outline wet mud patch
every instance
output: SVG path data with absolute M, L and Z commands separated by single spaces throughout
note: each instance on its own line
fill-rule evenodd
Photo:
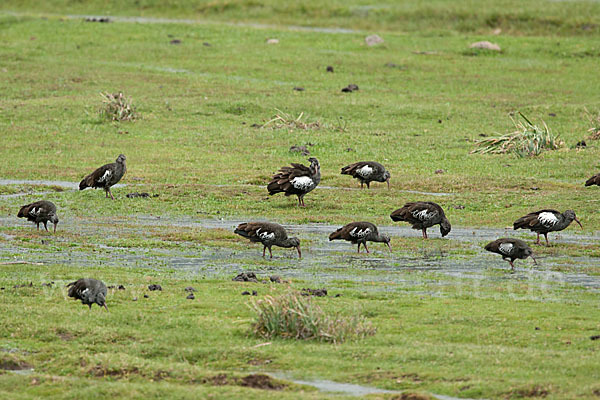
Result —
M 20 371 L 29 370 L 33 369 L 33 366 L 25 361 L 13 359 L 3 359 L 5 360 L 0 360 L 0 370 L 11 371 Z
M 236 377 L 225 374 L 220 374 L 202 379 L 202 383 L 214 386 L 228 386 L 226 385 L 240 386 L 264 390 L 282 390 L 289 386 L 288 385 L 266 374 L 252 374 L 242 377 Z

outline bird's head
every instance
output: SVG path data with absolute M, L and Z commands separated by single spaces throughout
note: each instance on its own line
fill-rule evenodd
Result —
M 290 245 L 290 247 L 295 247 L 297 250 L 299 257 L 300 258 L 301 258 L 301 254 L 300 241 L 297 237 L 293 237 L 289 239 L 288 242 Z
M 54 225 L 54 232 L 56 232 L 56 228 L 58 223 L 59 223 L 59 219 L 57 215 L 56 214 L 52 214 L 49 219 Z
M 379 236 L 382 242 L 386 244 L 388 247 L 390 252 L 392 251 L 390 243 L 391 239 L 389 235 L 385 234 L 380 234 Z
M 103 306 L 108 312 L 108 308 L 105 301 L 105 296 L 103 293 L 99 292 L 100 293 L 97 293 L 96 297 L 94 300 L 94 302 L 100 306 Z
M 566 210 L 563 214 L 567 220 L 568 219 L 569 221 L 573 221 L 573 220 L 579 224 L 582 229 L 583 229 L 582 225 L 579 220 L 578 220 L 574 211 L 572 210 Z
M 390 180 L 391 176 L 389 172 L 386 170 L 383 175 L 384 181 L 388 182 L 387 183 L 388 189 L 390 188 Z
M 126 156 L 124 154 L 120 154 L 116 160 L 117 164 L 118 163 L 124 164 L 126 160 Z
M 449 221 L 445 218 L 444 218 L 440 224 L 440 228 L 441 236 L 444 237 L 451 231 L 451 225 Z
M 318 160 L 316 158 L 312 157 L 307 160 L 311 163 L 311 164 L 310 168 L 316 172 L 319 172 L 320 168 L 320 164 Z

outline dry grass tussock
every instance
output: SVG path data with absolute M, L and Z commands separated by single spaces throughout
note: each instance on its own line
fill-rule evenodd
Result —
M 131 101 L 120 92 L 114 94 L 108 93 L 100 93 L 103 99 L 103 105 L 100 111 L 101 116 L 112 121 L 134 121 L 138 116 L 135 108 L 131 103 Z
M 594 140 L 599 140 L 600 138 L 600 111 L 595 114 L 593 114 L 587 110 L 587 108 L 586 107 L 585 112 L 586 116 L 589 121 L 590 125 L 590 127 L 588 130 L 589 134 L 589 139 Z
M 560 140 L 559 136 L 552 133 L 544 121 L 542 121 L 543 126 L 541 127 L 532 123 L 529 119 L 520 112 L 516 114 L 522 119 L 516 119 L 511 115 L 510 117 L 515 128 L 513 132 L 501 136 L 482 139 L 476 142 L 476 148 L 471 151 L 471 153 L 489 154 L 500 154 L 513 153 L 520 157 L 527 157 L 536 156 L 547 150 L 555 150 L 564 146 L 564 142 Z
M 268 121 L 262 125 L 262 128 L 285 129 L 290 129 L 313 130 L 321 129 L 322 125 L 320 121 L 317 120 L 313 121 L 309 121 L 306 115 L 302 111 L 296 118 L 291 114 L 282 111 L 276 108 L 276 114 Z
M 268 296 L 252 303 L 252 307 L 258 315 L 253 325 L 254 333 L 264 338 L 282 338 L 308 340 L 315 340 L 338 343 L 348 340 L 364 338 L 375 334 L 377 330 L 365 318 L 358 315 L 344 316 L 326 313 L 309 297 L 305 297 L 297 292 L 289 292 L 278 297 Z

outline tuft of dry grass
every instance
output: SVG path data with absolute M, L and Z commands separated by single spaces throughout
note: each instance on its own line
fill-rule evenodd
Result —
M 100 115 L 112 121 L 134 121 L 138 116 L 135 108 L 131 103 L 131 101 L 121 92 L 113 94 L 107 92 L 99 94 L 103 97 L 103 106 L 100 110 Z
M 589 127 L 588 131 L 590 134 L 588 138 L 591 140 L 599 140 L 600 138 L 600 111 L 594 115 L 585 108 L 584 110 L 587 118 L 588 118 L 590 125 L 590 129 Z
M 265 338 L 280 338 L 323 341 L 328 342 L 339 343 L 353 339 L 359 339 L 376 334 L 376 328 L 362 316 L 354 315 L 349 317 L 325 313 L 310 297 L 305 297 L 297 292 L 289 292 L 278 297 L 268 296 L 252 303 L 252 308 L 257 312 L 257 318 L 253 326 L 254 333 Z
M 545 150 L 555 150 L 565 145 L 563 141 L 559 139 L 559 136 L 552 133 L 544 121 L 542 121 L 543 127 L 534 124 L 525 116 L 520 112 L 516 113 L 522 120 L 516 120 L 510 115 L 511 120 L 516 129 L 512 132 L 501 136 L 483 139 L 476 142 L 476 148 L 469 153 L 492 154 L 502 154 L 513 153 L 520 157 L 526 157 L 537 156 Z
M 277 113 L 271 119 L 261 126 L 262 128 L 283 129 L 290 129 L 313 130 L 321 129 L 322 125 L 320 121 L 316 120 L 316 121 L 309 122 L 303 111 L 296 117 L 290 114 L 284 112 L 278 109 L 275 109 Z

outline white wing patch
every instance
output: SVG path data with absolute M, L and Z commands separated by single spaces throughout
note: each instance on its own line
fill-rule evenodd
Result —
M 311 177 L 303 176 L 301 177 L 296 177 L 290 181 L 295 188 L 301 190 L 305 190 L 313 186 L 314 182 Z
M 366 165 L 361 168 L 357 170 L 356 169 L 357 174 L 362 177 L 365 178 L 369 177 L 373 172 L 373 168 L 367 165 Z
M 260 239 L 265 240 L 270 240 L 274 239 L 275 235 L 275 233 L 273 232 L 263 231 L 265 232 L 261 232 L 259 231 L 263 228 L 258 228 L 260 229 L 257 229 L 256 233 Z
M 556 217 L 554 213 L 548 212 L 543 212 L 538 215 L 538 219 L 541 224 L 545 227 L 549 227 L 548 228 L 552 227 L 558 222 L 558 218 Z
M 109 170 L 105 171 L 104 175 L 98 179 L 98 182 L 102 182 L 106 181 L 111 174 L 111 172 L 112 171 Z
M 501 243 L 499 246 L 499 251 L 504 254 L 508 255 L 511 254 L 513 247 L 514 247 L 512 243 Z
M 349 236 L 361 238 L 365 237 L 371 233 L 371 229 L 370 228 L 366 228 L 363 230 L 358 230 L 358 227 L 356 227 L 348 233 L 351 235 Z
M 428 212 L 427 208 L 419 211 L 413 211 L 412 213 L 413 217 L 414 217 L 422 221 L 424 221 L 432 219 L 437 213 L 438 212 Z
M 41 207 L 35 208 L 35 207 L 30 210 L 29 214 L 33 216 L 39 216 L 39 215 L 41 211 Z

